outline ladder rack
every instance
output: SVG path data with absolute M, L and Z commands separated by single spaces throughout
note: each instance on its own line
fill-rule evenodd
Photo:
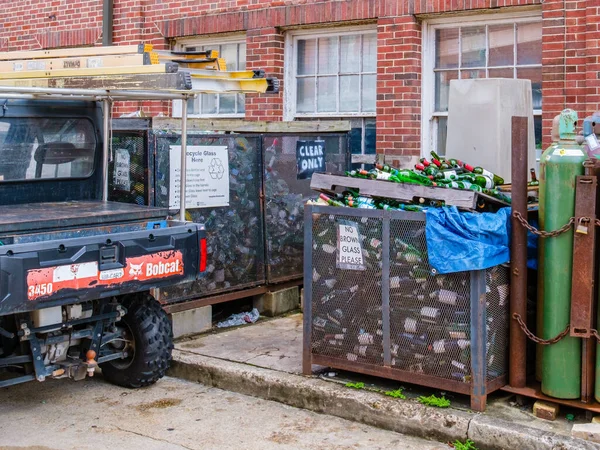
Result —
M 108 197 L 108 171 L 111 106 L 114 101 L 131 100 L 182 100 L 182 125 L 180 173 L 186 174 L 187 124 L 188 100 L 201 93 L 279 93 L 279 79 L 267 77 L 262 70 L 227 72 L 225 61 L 213 50 L 201 52 L 154 52 L 151 44 L 142 44 L 136 45 L 94 47 L 0 53 L 0 100 L 6 100 L 3 107 L 10 107 L 8 101 L 14 99 L 103 101 L 103 159 L 102 163 L 103 191 L 102 199 L 106 201 Z M 185 201 L 181 201 L 179 219 L 185 221 Z M 180 187 L 180 198 L 185 200 L 186 182 L 181 182 Z
M 121 46 L 95 47 L 0 53 L 0 87 L 25 88 L 79 89 L 100 89 L 113 91 L 132 90 L 148 90 L 172 93 L 176 94 L 185 92 L 191 96 L 201 93 L 275 93 L 279 91 L 279 80 L 267 77 L 262 70 L 226 71 L 226 63 L 215 50 L 184 52 L 154 51 L 151 44 Z M 36 95 L 29 91 L 27 95 Z

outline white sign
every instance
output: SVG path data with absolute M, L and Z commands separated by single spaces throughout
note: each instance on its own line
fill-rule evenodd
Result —
M 228 151 L 226 146 L 187 146 L 186 176 L 186 208 L 218 207 L 229 205 L 229 174 Z M 174 209 L 179 208 L 180 202 L 180 166 L 181 146 L 170 146 L 170 153 L 169 208 Z
M 114 181 L 113 179 L 114 188 L 125 191 L 130 191 L 131 187 L 130 174 L 130 157 L 129 152 L 125 149 L 115 149 L 114 174 Z
M 364 263 L 362 248 L 357 224 L 353 222 L 345 221 L 340 220 L 338 224 L 338 237 L 337 268 L 351 270 L 366 270 Z

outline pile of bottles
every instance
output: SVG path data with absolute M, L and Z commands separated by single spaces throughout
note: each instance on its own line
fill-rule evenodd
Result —
M 308 204 L 316 204 L 340 207 L 348 207 L 366 209 L 373 209 L 424 212 L 430 207 L 438 207 L 445 206 L 445 202 L 436 200 L 424 198 L 419 198 L 418 204 L 407 202 L 402 202 L 387 198 L 374 198 L 362 196 L 356 190 L 348 189 L 342 193 L 328 195 L 321 193 L 317 199 L 309 201 Z
M 374 218 L 362 218 L 357 222 L 366 271 L 349 271 L 336 268 L 336 216 L 323 214 L 316 217 L 313 226 L 313 288 L 312 349 L 314 354 L 365 364 L 382 366 L 384 359 L 384 330 L 389 329 L 391 365 L 401 370 L 464 382 L 471 382 L 471 312 L 470 273 L 466 272 L 442 275 L 433 273 L 428 264 L 424 222 L 392 220 L 390 224 L 389 327 L 384 326 L 382 287 L 383 230 L 381 220 Z M 507 314 L 509 303 L 508 273 L 506 267 L 498 266 L 486 270 L 487 341 L 485 347 L 488 375 L 488 380 L 504 374 L 508 329 Z
M 303 208 L 304 198 L 302 193 L 297 192 L 299 185 L 291 186 L 289 182 L 295 182 L 296 176 L 296 155 L 284 154 L 282 148 L 282 139 L 275 137 L 270 145 L 266 146 L 264 155 L 265 165 L 264 169 L 265 211 L 265 239 L 267 248 L 266 252 L 269 276 L 273 278 L 286 277 L 302 274 L 303 265 Z
M 241 138 L 224 138 L 217 143 L 229 146 L 229 173 L 230 195 L 229 206 L 225 207 L 190 209 L 186 211 L 186 219 L 205 224 L 207 236 L 207 247 L 208 263 L 203 277 L 196 281 L 168 287 L 160 292 L 167 302 L 193 296 L 205 295 L 230 290 L 253 283 L 261 279 L 264 254 L 262 235 L 263 223 L 259 199 L 261 187 L 260 166 L 260 147 L 253 145 L 257 140 Z M 168 139 L 158 139 L 158 159 L 159 176 L 166 177 L 169 173 L 168 166 L 169 148 L 174 142 Z M 159 179 L 158 199 L 157 204 L 168 204 L 168 178 Z M 215 138 L 191 135 L 188 139 L 189 145 L 215 145 Z
M 425 158 L 421 158 L 419 163 L 415 165 L 415 169 L 395 169 L 388 165 L 377 164 L 375 169 L 369 171 L 363 170 L 355 170 L 346 172 L 347 176 L 358 178 L 373 179 L 402 183 L 407 183 L 437 187 L 477 191 L 488 195 L 507 203 L 511 202 L 511 198 L 502 192 L 501 187 L 505 182 L 501 177 L 481 167 L 475 167 L 456 159 L 443 159 L 433 152 L 431 162 Z

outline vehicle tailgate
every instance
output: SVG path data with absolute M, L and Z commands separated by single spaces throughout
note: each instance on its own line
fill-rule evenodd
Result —
M 203 262 L 201 252 L 205 247 L 205 231 L 202 225 L 191 223 L 158 229 L 32 243 L 0 246 L 0 315 L 28 311 L 41 307 L 73 303 L 141 291 L 197 279 Z

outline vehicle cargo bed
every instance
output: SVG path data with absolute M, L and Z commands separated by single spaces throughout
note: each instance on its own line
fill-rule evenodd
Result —
M 39 230 L 47 231 L 64 228 L 98 226 L 119 222 L 126 222 L 150 219 L 164 219 L 169 211 L 165 208 L 158 208 L 120 203 L 96 201 L 75 201 L 73 202 L 37 203 L 14 205 L 0 205 L 0 234 L 23 233 Z

